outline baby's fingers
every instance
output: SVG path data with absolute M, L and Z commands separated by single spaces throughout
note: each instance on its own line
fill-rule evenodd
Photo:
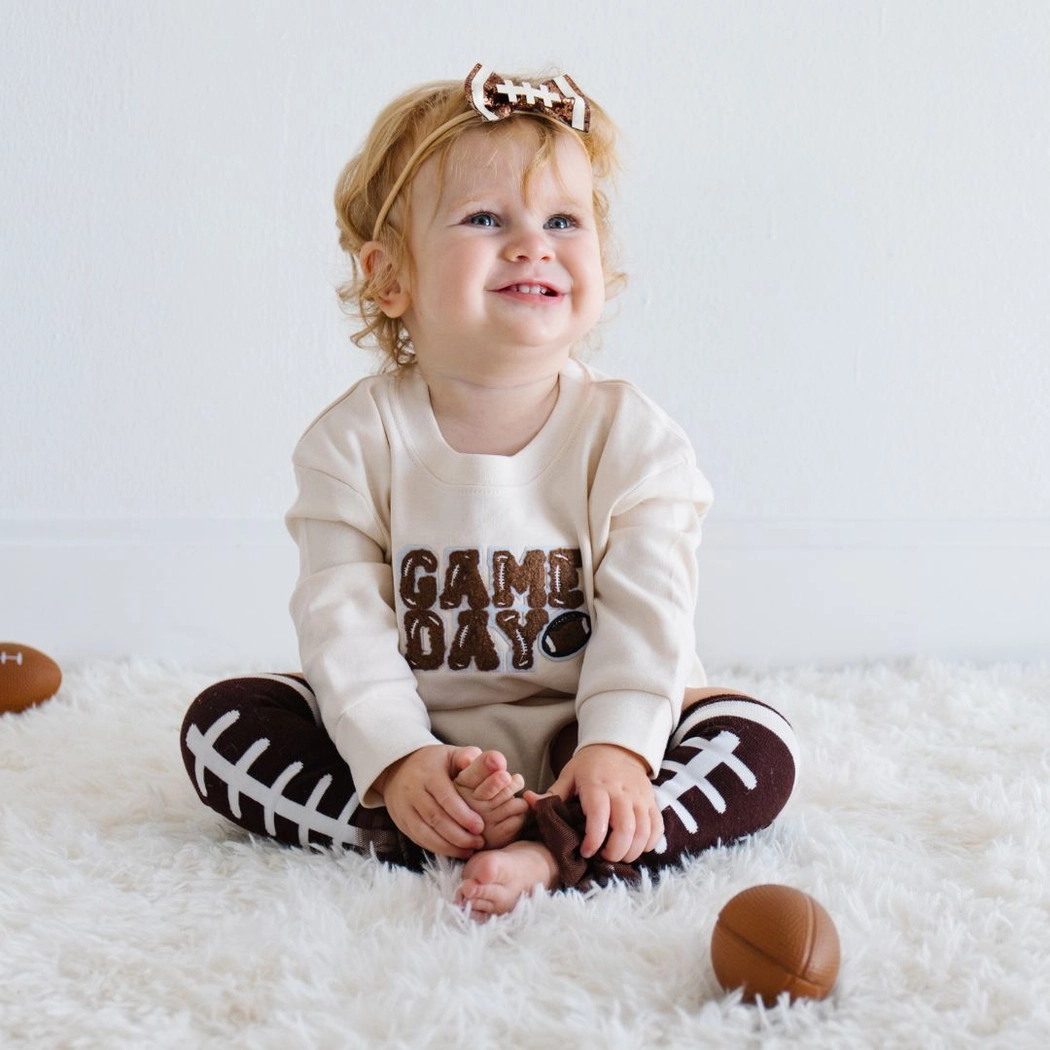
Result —
M 594 856 L 601 847 L 609 831 L 610 803 L 608 795 L 603 792 L 599 792 L 585 799 L 581 792 L 580 801 L 586 816 L 585 834 L 580 849 L 581 856 L 586 859 Z
M 638 820 L 634 808 L 628 800 L 618 799 L 612 810 L 610 821 L 611 827 L 601 856 L 612 863 L 633 859 L 630 854 L 638 838 Z M 648 822 L 646 820 L 643 837 L 648 838 Z
M 528 806 L 524 800 L 519 798 L 514 798 L 490 814 L 486 830 L 487 843 L 502 843 L 508 839 L 516 837 L 521 828 Z
M 618 859 L 632 864 L 646 850 L 651 832 L 651 827 L 649 814 L 643 812 L 635 816 L 634 833 L 622 854 Z
M 461 859 L 468 859 L 479 847 L 474 845 L 475 838 L 471 836 L 447 817 L 443 819 L 437 811 L 414 810 L 408 816 L 407 825 L 401 828 L 416 844 L 434 854 Z
M 508 800 L 524 788 L 524 778 L 519 774 L 512 775 L 504 769 L 491 774 L 478 787 L 473 790 L 473 796 L 480 801 L 496 805 Z
M 428 805 L 423 815 L 430 827 L 446 838 L 452 843 L 463 848 L 474 849 L 480 848 L 482 843 L 480 837 L 484 829 L 483 819 L 466 803 L 452 784 L 449 782 L 427 792 L 433 804 Z
M 657 847 L 664 835 L 664 826 L 662 814 L 658 807 L 654 804 L 650 812 L 651 821 L 649 837 L 644 847 L 642 852 L 650 852 Z
M 654 803 L 649 806 L 637 805 L 618 825 L 614 807 L 613 828 L 602 854 L 605 859 L 614 862 L 624 861 L 633 864 L 642 854 L 655 848 L 663 834 L 663 821 L 659 810 Z M 633 826 L 633 834 L 629 833 Z

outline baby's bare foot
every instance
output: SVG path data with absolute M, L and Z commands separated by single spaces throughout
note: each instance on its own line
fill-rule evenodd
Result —
M 458 774 L 454 781 L 457 790 L 470 807 L 481 816 L 484 822 L 483 838 L 487 849 L 501 848 L 515 840 L 524 824 L 529 805 L 516 795 L 525 786 L 521 774 L 509 774 L 505 757 L 499 751 L 487 751 L 480 754 Z
M 550 890 L 558 884 L 558 871 L 551 852 L 540 842 L 522 840 L 510 843 L 506 848 L 479 852 L 471 857 L 464 866 L 463 879 L 456 893 L 456 902 L 470 908 L 471 917 L 482 922 L 493 915 L 511 911 L 521 897 L 528 894 L 538 885 Z

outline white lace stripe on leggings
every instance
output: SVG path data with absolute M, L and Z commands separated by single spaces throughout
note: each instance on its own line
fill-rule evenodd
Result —
M 283 796 L 283 789 L 302 768 L 302 763 L 293 762 L 268 786 L 250 775 L 250 765 L 269 748 L 270 741 L 264 738 L 253 743 L 237 763 L 233 764 L 216 751 L 215 745 L 220 736 L 238 720 L 240 712 L 230 711 L 221 717 L 203 734 L 196 725 L 191 725 L 186 735 L 187 747 L 194 757 L 194 775 L 202 797 L 207 797 L 204 773 L 210 771 L 228 788 L 231 812 L 239 816 L 241 795 L 263 806 L 266 830 L 272 836 L 277 815 L 297 825 L 300 843 L 308 845 L 310 831 L 329 837 L 334 847 L 349 846 L 367 852 L 372 845 L 378 849 L 395 843 L 396 836 L 390 831 L 357 828 L 349 822 L 359 804 L 356 791 L 337 819 L 318 812 L 317 807 L 331 782 L 331 776 L 321 777 L 305 806 Z
M 718 814 L 725 814 L 727 807 L 726 799 L 708 779 L 718 767 L 725 767 L 737 777 L 746 791 L 753 791 L 758 783 L 755 773 L 735 753 L 741 742 L 736 734 L 728 730 L 721 730 L 711 739 L 700 736 L 704 724 L 729 717 L 745 720 L 762 725 L 781 740 L 791 755 L 797 772 L 798 764 L 798 749 L 795 735 L 790 725 L 781 715 L 764 705 L 749 700 L 732 698 L 699 704 L 686 713 L 671 739 L 669 752 L 685 743 L 698 750 L 684 763 L 666 758 L 660 769 L 673 773 L 668 779 L 653 788 L 658 808 L 674 815 L 690 835 L 698 830 L 697 820 L 681 802 L 681 797 L 694 788 L 699 790 Z M 659 854 L 665 853 L 669 845 L 665 835 L 657 844 L 654 851 Z

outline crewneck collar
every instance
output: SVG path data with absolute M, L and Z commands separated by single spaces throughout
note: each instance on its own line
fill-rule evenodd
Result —
M 434 416 L 428 388 L 418 368 L 410 367 L 398 376 L 395 397 L 395 409 L 398 427 L 406 444 L 417 461 L 444 483 L 472 487 L 502 487 L 528 484 L 549 468 L 571 439 L 581 419 L 581 407 L 586 395 L 588 372 L 578 361 L 570 358 L 559 375 L 558 400 L 543 427 L 523 449 L 511 456 L 458 452 L 448 445 Z

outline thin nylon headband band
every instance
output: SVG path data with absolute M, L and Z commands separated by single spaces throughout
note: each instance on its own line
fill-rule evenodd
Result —
M 372 233 L 372 240 L 378 240 L 379 234 L 387 216 L 397 197 L 406 182 L 436 143 L 452 129 L 469 120 L 478 120 L 478 115 L 474 112 L 466 112 L 455 116 L 426 136 L 413 152 L 406 163 L 401 173 L 388 194 L 377 216 Z

